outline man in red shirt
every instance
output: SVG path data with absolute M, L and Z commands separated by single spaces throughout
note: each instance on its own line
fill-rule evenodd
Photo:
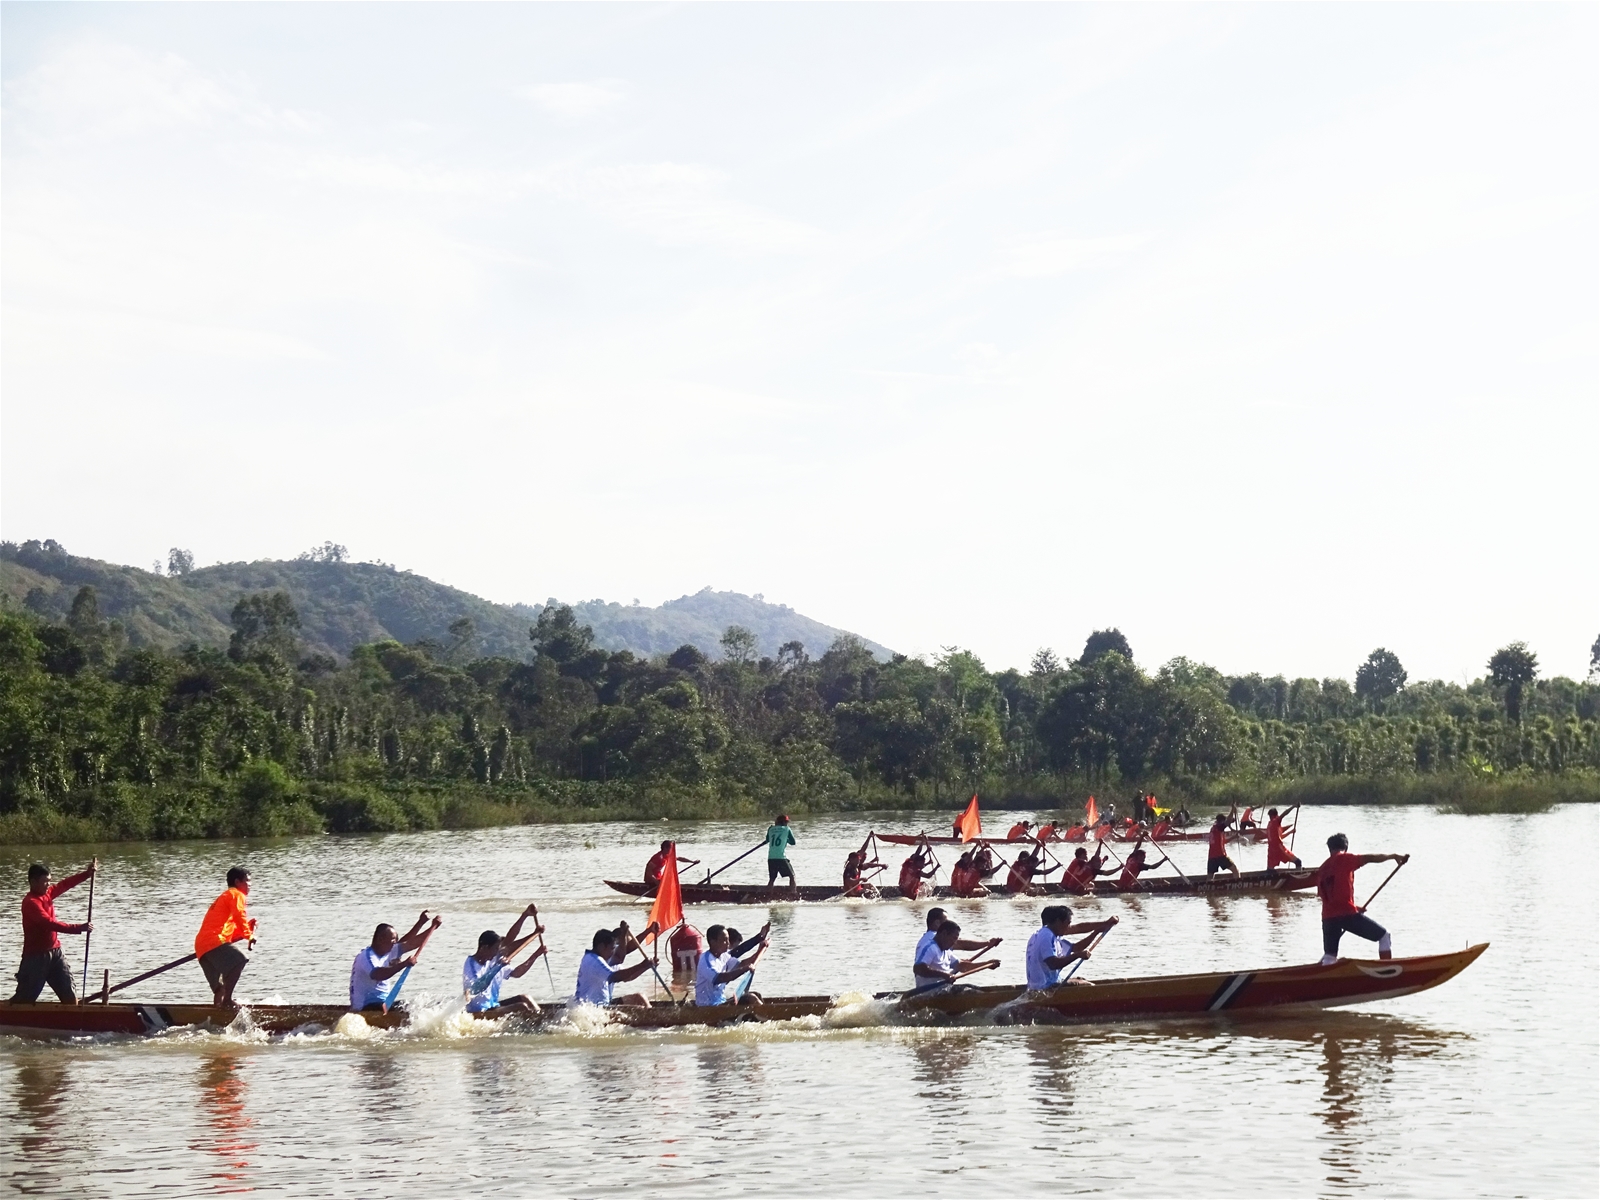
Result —
M 1285 834 L 1292 832 L 1292 828 L 1286 829 L 1283 824 L 1289 812 L 1281 813 L 1275 808 L 1270 808 L 1268 812 L 1269 819 L 1267 829 L 1267 870 L 1272 871 L 1280 865 L 1292 861 L 1297 869 L 1302 867 L 1302 861 L 1289 850 L 1285 842 Z
M 660 883 L 667 860 L 674 851 L 675 843 L 669 840 L 660 843 L 660 850 L 647 861 L 644 874 L 644 882 L 653 888 Z M 678 856 L 677 860 L 679 864 L 689 866 L 697 865 L 699 861 Z
M 1354 872 L 1362 866 L 1389 861 L 1404 864 L 1410 856 L 1395 854 L 1373 855 L 1355 855 L 1348 853 L 1348 839 L 1341 832 L 1327 839 L 1330 855 L 1318 871 L 1318 893 L 1321 898 L 1324 953 L 1320 963 L 1327 965 L 1337 961 L 1339 943 L 1343 933 L 1349 932 L 1365 939 L 1378 942 L 1380 960 L 1392 957 L 1391 937 L 1385 929 L 1366 915 L 1354 902 Z
M 70 968 L 66 965 L 58 934 L 84 934 L 93 930 L 90 923 L 71 924 L 56 920 L 54 899 L 93 876 L 97 869 L 97 860 L 93 860 L 86 869 L 55 884 L 51 884 L 49 867 L 36 862 L 28 868 L 29 892 L 22 900 L 21 911 L 23 942 L 21 961 L 15 977 L 18 985 L 10 1003 L 34 1003 L 47 983 L 62 1004 L 77 1004 Z
M 1238 878 L 1239 870 L 1228 855 L 1226 849 L 1229 817 L 1218 813 L 1209 834 L 1209 843 L 1207 873 L 1208 879 L 1219 870 L 1226 868 Z
M 903 863 L 899 873 L 899 886 L 902 898 L 916 899 L 921 892 L 923 881 L 932 877 L 937 873 L 938 865 L 932 860 L 930 852 L 922 845 L 918 845 Z
M 1122 873 L 1118 880 L 1118 886 L 1122 888 L 1131 888 L 1136 884 L 1138 877 L 1143 871 L 1161 866 L 1169 860 L 1165 855 L 1159 863 L 1150 864 L 1147 860 L 1147 854 L 1144 848 L 1145 838 L 1141 835 L 1134 849 L 1125 861 Z
M 1011 841 L 1020 840 L 1027 837 L 1033 824 L 1025 819 L 1013 825 L 1006 835 L 1006 840 Z

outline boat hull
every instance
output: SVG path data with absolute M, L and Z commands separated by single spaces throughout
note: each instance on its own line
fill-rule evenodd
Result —
M 1210 877 L 1145 876 L 1124 887 L 1114 875 L 1100 878 L 1090 894 L 1053 882 L 1034 885 L 1033 895 L 1224 895 L 1282 893 L 1315 888 L 1317 873 L 1314 869 L 1271 871 L 1243 872 L 1236 878 L 1230 873 Z M 841 886 L 783 887 L 681 884 L 681 897 L 683 904 L 762 904 L 829 901 L 845 897 Z M 641 882 L 604 880 L 607 886 L 626 895 L 647 898 L 654 896 L 652 887 Z M 901 900 L 905 898 L 899 887 L 883 886 L 868 894 L 857 894 L 851 898 L 869 900 Z M 923 888 L 917 899 L 977 899 L 983 897 L 961 897 L 948 887 Z M 1007 898 L 1010 894 L 997 884 L 987 893 L 990 898 Z
M 1248 971 L 1111 979 L 1029 993 L 1020 985 L 974 988 L 921 995 L 882 994 L 885 1021 L 897 1016 L 945 1019 L 984 1016 L 1002 1023 L 1109 1023 L 1157 1019 L 1211 1019 L 1282 1014 L 1390 999 L 1437 987 L 1465 969 L 1489 947 L 1485 942 L 1450 954 L 1381 960 L 1342 959 L 1326 966 L 1315 964 Z M 182 1026 L 226 1028 L 241 1010 L 182 1004 L 0 1004 L 0 1032 L 46 1035 L 151 1034 Z M 614 1023 L 641 1028 L 707 1027 L 747 1021 L 768 1022 L 825 1016 L 835 1005 L 833 996 L 774 997 L 746 1005 L 706 1007 L 662 1003 L 648 1007 L 615 1006 L 608 1010 Z M 263 1005 L 247 1009 L 252 1026 L 275 1034 L 312 1026 L 332 1028 L 348 1010 L 336 1005 Z M 536 1014 L 506 1018 L 508 1030 L 523 1025 L 533 1028 L 558 1021 L 568 1012 L 566 1005 L 543 1005 Z M 373 1027 L 398 1028 L 409 1022 L 404 1008 L 359 1014 Z

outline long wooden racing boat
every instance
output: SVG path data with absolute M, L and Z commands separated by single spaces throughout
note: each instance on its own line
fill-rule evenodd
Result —
M 1091 895 L 1221 895 L 1286 892 L 1315 888 L 1317 872 L 1313 869 L 1242 872 L 1236 879 L 1233 875 L 1145 876 L 1124 887 L 1115 876 L 1103 876 L 1095 883 Z M 681 884 L 681 897 L 684 904 L 762 904 L 825 901 L 844 897 L 844 887 L 818 885 L 795 887 L 757 885 Z M 641 882 L 605 880 L 606 885 L 619 893 L 646 898 L 653 896 L 653 887 Z M 901 900 L 905 896 L 897 886 L 885 885 L 854 896 L 869 900 Z M 1035 885 L 1032 894 L 1057 896 L 1087 894 L 1054 881 Z M 918 899 L 962 899 L 950 887 L 923 888 Z M 987 893 L 990 898 L 1008 898 L 998 878 Z
M 1102 1023 L 1157 1019 L 1214 1019 L 1222 1017 L 1282 1015 L 1393 998 L 1439 986 L 1463 970 L 1488 948 L 1486 942 L 1453 953 L 1384 960 L 1341 959 L 1336 962 L 1245 971 L 1108 979 L 1029 993 L 1022 985 L 962 988 L 926 993 L 884 993 L 874 997 L 883 1024 L 906 1018 L 946 1019 L 985 1016 L 998 1023 Z M 226 1027 L 240 1012 L 203 1005 L 78 1004 L 0 1004 L 0 1031 L 65 1034 L 152 1034 L 179 1025 Z M 748 1021 L 767 1022 L 824 1016 L 839 1005 L 833 996 L 771 997 L 745 1005 L 705 1007 L 659 1003 L 650 1007 L 613 1006 L 607 1012 L 614 1023 L 643 1028 L 711 1026 Z M 255 1027 L 278 1033 L 315 1026 L 331 1028 L 347 1010 L 333 1005 L 252 1006 L 247 1013 Z M 504 1018 L 509 1031 L 519 1024 L 532 1028 L 557 1022 L 569 1011 L 566 1005 L 543 1005 L 535 1015 Z M 387 1014 L 361 1013 L 370 1025 L 386 1028 L 405 1026 L 409 1016 L 402 1007 Z M 863 1024 L 858 1010 L 849 1023 Z
M 1096 831 L 1074 827 L 1057 833 L 1046 839 L 1046 843 L 1083 843 L 1101 840 L 1124 842 L 1138 841 L 1139 830 L 1107 829 L 1103 839 Z M 892 834 L 876 833 L 877 840 L 888 844 L 910 846 L 925 842 L 934 846 L 954 846 L 964 844 L 961 838 L 950 836 L 934 836 L 922 834 Z M 1190 842 L 1203 843 L 1209 839 L 1209 826 L 1201 829 L 1169 830 L 1159 834 L 1145 831 L 1146 840 L 1154 842 Z M 1263 830 L 1253 828 L 1241 831 L 1230 830 L 1226 841 L 1230 844 L 1258 845 L 1267 839 Z M 1006 838 L 981 836 L 972 840 L 996 845 L 1024 845 L 1035 841 L 1034 837 Z

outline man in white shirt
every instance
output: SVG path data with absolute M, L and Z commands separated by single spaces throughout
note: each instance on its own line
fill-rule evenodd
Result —
M 416 923 L 404 937 L 397 937 L 394 928 L 382 923 L 375 929 L 371 945 L 358 953 L 353 961 L 350 988 L 350 1007 L 353 1012 L 371 1010 L 387 1013 L 395 999 L 403 974 L 416 964 L 420 952 L 443 921 L 435 915 L 429 924 L 429 913 L 424 910 Z
M 648 958 L 630 967 L 617 967 L 613 961 L 618 941 L 617 936 L 612 930 L 603 929 L 596 932 L 592 940 L 591 949 L 585 952 L 579 966 L 573 1002 L 600 1006 L 621 1005 L 649 1006 L 649 1000 L 641 992 L 618 997 L 614 995 L 614 984 L 636 979 L 651 967 Z
M 913 958 L 914 964 L 928 946 L 934 942 L 938 929 L 948 919 L 948 913 L 942 907 L 934 907 L 926 914 L 925 931 L 917 943 Z M 994 948 L 1004 940 L 997 937 L 984 942 L 959 938 L 952 948 L 959 951 L 974 951 Z
M 976 964 L 976 955 L 966 960 L 961 960 L 955 950 L 959 942 L 960 926 L 952 920 L 945 920 L 935 932 L 932 942 L 919 943 L 923 948 L 919 950 L 913 965 L 914 993 L 925 992 L 950 985 L 964 976 L 1000 966 L 999 959 Z M 990 948 L 994 942 L 975 944 L 982 950 Z
M 493 929 L 480 934 L 477 951 L 465 960 L 463 966 L 463 991 L 467 998 L 466 1011 L 476 1014 L 492 1016 L 537 1012 L 537 1005 L 527 995 L 516 995 L 501 1001 L 500 990 L 507 981 L 522 977 L 547 950 L 543 944 L 524 962 L 513 968 L 508 961 L 530 941 L 544 932 L 542 924 L 525 936 L 521 932 L 525 921 L 536 914 L 535 906 L 530 903 L 503 938 Z
M 753 971 L 755 961 L 766 948 L 770 934 L 770 926 L 763 928 L 756 951 L 746 960 L 740 960 L 731 953 L 729 933 L 724 925 L 716 924 L 706 930 L 707 950 L 702 953 L 696 970 L 695 1001 L 697 1006 L 712 1006 L 734 1003 L 746 1004 L 759 1001 L 760 997 L 752 992 L 739 993 L 735 983 L 740 977 Z
M 1028 940 L 1025 956 L 1027 980 L 1029 990 L 1043 990 L 1064 983 L 1063 972 L 1073 962 L 1090 957 L 1094 937 L 1077 947 L 1069 940 L 1069 935 L 1089 933 L 1104 936 L 1119 920 L 1114 916 L 1102 922 L 1073 925 L 1071 908 L 1053 905 L 1043 908 L 1041 915 L 1042 925 Z

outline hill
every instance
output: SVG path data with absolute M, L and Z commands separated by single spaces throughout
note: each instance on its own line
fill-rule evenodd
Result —
M 545 605 L 497 604 L 389 565 L 306 559 L 220 564 L 173 576 L 70 554 L 53 541 L 0 544 L 0 594 L 56 620 L 64 619 L 80 586 L 96 588 L 100 617 L 121 622 L 132 644 L 172 649 L 192 643 L 225 646 L 231 633 L 230 612 L 243 594 L 286 590 L 301 616 L 303 639 L 310 650 L 344 658 L 355 645 L 382 640 L 451 642 L 450 625 L 465 616 L 475 624 L 478 654 L 524 659 L 530 656 L 528 629 Z M 582 621 L 594 627 L 597 646 L 649 656 L 692 642 L 710 657 L 720 657 L 719 638 L 728 625 L 740 624 L 756 633 L 762 654 L 773 655 L 785 641 L 798 640 L 815 656 L 845 632 L 754 596 L 705 589 L 654 608 L 589 600 L 571 605 Z M 875 655 L 889 657 L 886 648 L 862 638 Z

